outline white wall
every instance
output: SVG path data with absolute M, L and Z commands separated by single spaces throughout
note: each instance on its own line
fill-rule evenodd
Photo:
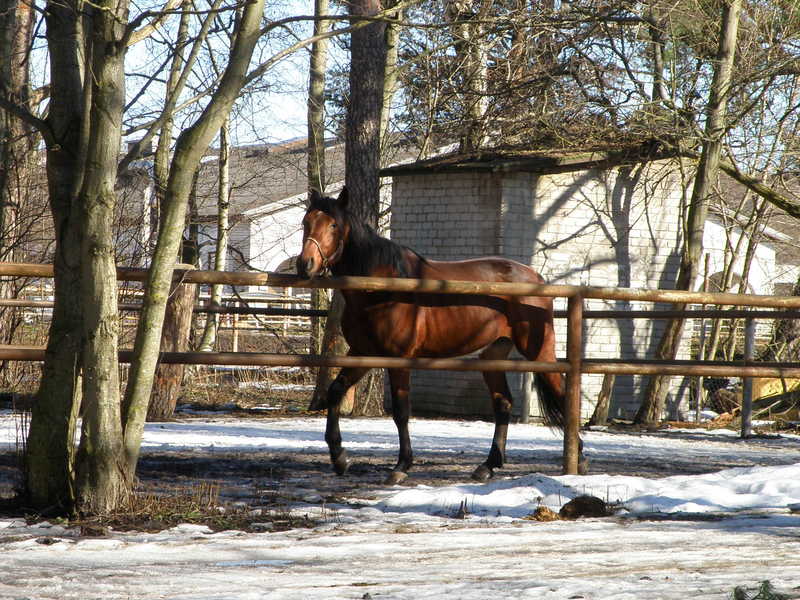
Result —
M 664 164 L 652 164 L 645 168 L 602 171 L 593 170 L 551 175 L 518 172 L 499 175 L 473 172 L 455 174 L 431 173 L 395 177 L 392 222 L 392 238 L 432 258 L 453 259 L 499 253 L 534 267 L 551 283 L 649 288 L 672 288 L 677 275 L 680 245 L 679 216 L 683 189 Z M 488 414 L 489 401 L 479 373 L 416 372 L 413 381 L 413 401 L 419 412 Z M 631 320 L 588 320 L 585 335 L 585 356 L 594 358 L 643 357 L 650 356 L 664 323 Z M 638 406 L 643 379 L 618 377 L 612 416 L 629 416 Z M 590 416 L 603 376 L 583 376 L 584 418 Z M 587 301 L 587 309 L 643 309 L 630 303 Z M 559 356 L 565 355 L 565 320 L 556 320 Z M 509 374 L 509 383 L 520 399 L 521 377 Z M 680 401 L 680 381 L 676 381 L 671 403 Z M 556 308 L 565 308 L 565 299 L 556 299 Z
M 742 233 L 738 227 L 726 227 L 718 217 L 711 216 L 706 222 L 703 239 L 705 253 L 709 255 L 709 275 L 722 272 L 725 267 L 726 259 L 726 245 L 730 244 L 734 249 L 738 243 Z M 748 275 L 748 288 L 747 293 L 764 294 L 771 294 L 776 280 L 775 250 L 770 243 L 761 243 L 757 246 Z M 734 271 L 736 275 L 741 276 L 744 270 L 744 266 L 746 243 L 745 239 L 741 252 L 734 257 Z M 703 274 L 701 273 L 696 283 L 697 289 L 702 289 L 703 281 Z M 738 292 L 738 283 L 733 288 L 725 291 Z M 709 291 L 720 291 L 713 289 Z

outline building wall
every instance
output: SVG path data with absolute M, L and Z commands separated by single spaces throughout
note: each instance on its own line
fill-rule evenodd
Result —
M 640 288 L 672 288 L 677 278 L 680 261 L 680 209 L 684 189 L 668 163 L 648 164 L 602 171 L 593 170 L 538 177 L 533 183 L 535 199 L 533 220 L 540 225 L 533 243 L 532 264 L 549 282 L 562 284 Z M 663 330 L 665 321 L 634 319 L 586 319 L 584 354 L 586 358 L 651 358 Z M 638 408 L 647 377 L 618 376 L 615 381 L 610 417 L 631 417 Z M 584 375 L 582 380 L 584 417 L 589 417 L 602 383 L 602 375 Z M 652 304 L 617 301 L 586 300 L 585 310 L 631 310 L 652 308 Z M 686 400 L 681 379 L 674 378 L 667 401 L 667 411 L 674 414 Z M 565 321 L 560 319 L 557 324 L 558 353 L 564 356 L 566 335 Z M 521 230 L 508 238 L 523 246 L 522 253 L 528 252 L 531 244 Z M 678 358 L 688 358 L 688 336 Z M 560 298 L 555 301 L 557 309 L 566 309 L 566 300 Z
M 392 223 L 392 238 L 433 259 L 455 259 L 478 255 L 500 254 L 535 267 L 549 283 L 644 288 L 673 288 L 679 264 L 679 216 L 683 191 L 677 178 L 669 174 L 668 165 L 656 163 L 643 167 L 544 175 L 521 172 L 498 175 L 481 173 L 408 175 L 395 177 Z M 489 401 L 479 373 L 416 372 L 412 381 L 412 395 L 416 412 L 489 414 Z M 663 322 L 624 320 L 586 320 L 585 356 L 589 358 L 647 357 L 659 337 Z M 610 416 L 628 417 L 638 408 L 642 378 L 618 377 Z M 583 417 L 590 417 L 603 376 L 583 376 Z M 587 301 L 586 309 L 626 309 L 649 308 L 628 302 Z M 683 381 L 675 379 L 667 407 L 674 412 L 685 398 Z M 565 356 L 565 319 L 556 319 L 558 356 Z M 521 376 L 509 374 L 509 383 L 518 400 L 523 396 Z M 555 309 L 564 309 L 567 301 L 556 298 Z
M 710 217 L 706 223 L 703 239 L 704 248 L 709 257 L 709 275 L 713 276 L 722 272 L 726 262 L 726 246 L 735 248 L 740 244 L 741 230 L 737 227 L 732 227 L 717 217 Z M 767 243 L 760 243 L 756 248 L 748 273 L 748 286 L 744 293 L 773 294 L 774 283 L 780 282 L 775 280 L 775 263 L 776 255 L 774 247 Z M 726 290 L 722 290 L 711 287 L 710 291 L 727 291 L 738 292 L 738 284 L 745 269 L 745 253 L 747 240 L 743 240 L 740 251 L 735 258 L 733 268 L 738 279 L 734 283 L 736 287 Z M 697 282 L 698 289 L 703 285 L 702 273 Z
M 433 259 L 452 260 L 499 254 L 498 233 L 499 180 L 487 175 L 472 173 L 425 176 L 394 177 L 391 222 L 391 236 L 393 240 L 410 247 L 424 256 Z M 473 372 L 413 371 L 411 384 L 413 408 L 416 413 L 487 415 L 490 408 L 489 397 L 480 374 Z M 514 381 L 512 389 L 519 388 L 519 382 Z

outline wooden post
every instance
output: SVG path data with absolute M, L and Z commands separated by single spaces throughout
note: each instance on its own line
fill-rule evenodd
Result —
M 175 280 L 172 285 L 170 296 L 167 302 L 161 343 L 161 351 L 184 352 L 188 350 L 196 285 Z M 159 364 L 156 369 L 152 392 L 147 414 L 147 421 L 165 421 L 172 418 L 181 389 L 185 368 L 183 364 Z M 192 269 L 192 265 L 177 265 L 182 269 Z
M 533 400 L 534 372 L 526 372 L 522 374 L 523 401 L 521 409 L 520 420 L 521 423 L 529 423 L 530 419 L 530 406 Z
M 744 377 L 742 388 L 743 391 L 741 415 L 741 438 L 749 438 L 752 434 L 752 415 L 753 383 L 751 377 Z M 755 319 L 748 317 L 745 322 L 744 359 L 746 363 L 753 359 L 755 342 Z
M 570 366 L 566 379 L 566 391 L 564 417 L 564 433 L 563 474 L 578 474 L 578 467 L 580 451 L 579 446 L 579 440 L 581 392 L 582 340 L 583 312 L 583 297 L 577 294 L 568 298 L 567 335 L 567 360 Z
M 235 312 L 232 316 L 232 352 L 238 352 L 238 334 L 238 328 L 239 314 Z M 239 307 L 239 301 L 234 302 L 234 307 Z
M 695 402 L 696 400 L 695 417 L 695 422 L 700 424 L 704 393 L 703 388 L 704 378 L 701 376 L 696 379 Z M 699 321 L 700 325 L 699 344 L 697 359 L 701 361 L 706 360 L 706 320 L 701 317 Z M 703 292 L 707 294 L 709 287 L 709 271 L 710 255 L 706 252 L 704 260 L 704 271 Z M 702 304 L 700 309 L 705 309 L 706 305 Z

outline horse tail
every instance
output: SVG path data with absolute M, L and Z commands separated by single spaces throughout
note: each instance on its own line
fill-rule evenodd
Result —
M 545 424 L 551 427 L 556 427 L 563 431 L 565 422 L 564 407 L 565 398 L 564 389 L 564 378 L 560 374 L 554 373 L 535 373 L 535 383 L 537 388 L 540 410 Z

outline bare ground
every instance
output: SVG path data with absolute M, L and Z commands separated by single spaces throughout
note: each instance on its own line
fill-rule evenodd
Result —
M 270 498 L 281 498 L 289 501 L 303 498 L 313 491 L 328 502 L 340 502 L 345 498 L 370 498 L 376 489 L 383 488 L 383 482 L 396 460 L 396 449 L 384 450 L 374 449 L 350 454 L 353 463 L 345 476 L 337 476 L 332 472 L 327 452 L 259 452 L 215 453 L 185 452 L 162 454 L 148 453 L 140 460 L 138 472 L 142 489 L 156 490 L 166 482 L 181 486 L 191 486 L 202 480 L 218 483 L 223 498 L 258 505 Z M 673 454 L 658 462 L 648 458 L 625 455 L 602 456 L 594 453 L 589 472 L 648 477 L 653 478 L 714 472 L 725 468 L 755 466 L 755 462 L 744 457 L 731 461 L 729 457 L 697 459 Z M 415 451 L 415 464 L 405 485 L 445 486 L 468 481 L 474 468 L 484 460 L 490 442 L 487 438 L 485 448 L 477 448 L 475 452 L 448 456 L 433 452 Z M 505 467 L 496 471 L 496 476 L 507 477 L 521 476 L 536 472 L 548 475 L 561 475 L 561 452 L 528 452 L 510 451 Z M 661 435 L 655 431 L 641 435 Z

